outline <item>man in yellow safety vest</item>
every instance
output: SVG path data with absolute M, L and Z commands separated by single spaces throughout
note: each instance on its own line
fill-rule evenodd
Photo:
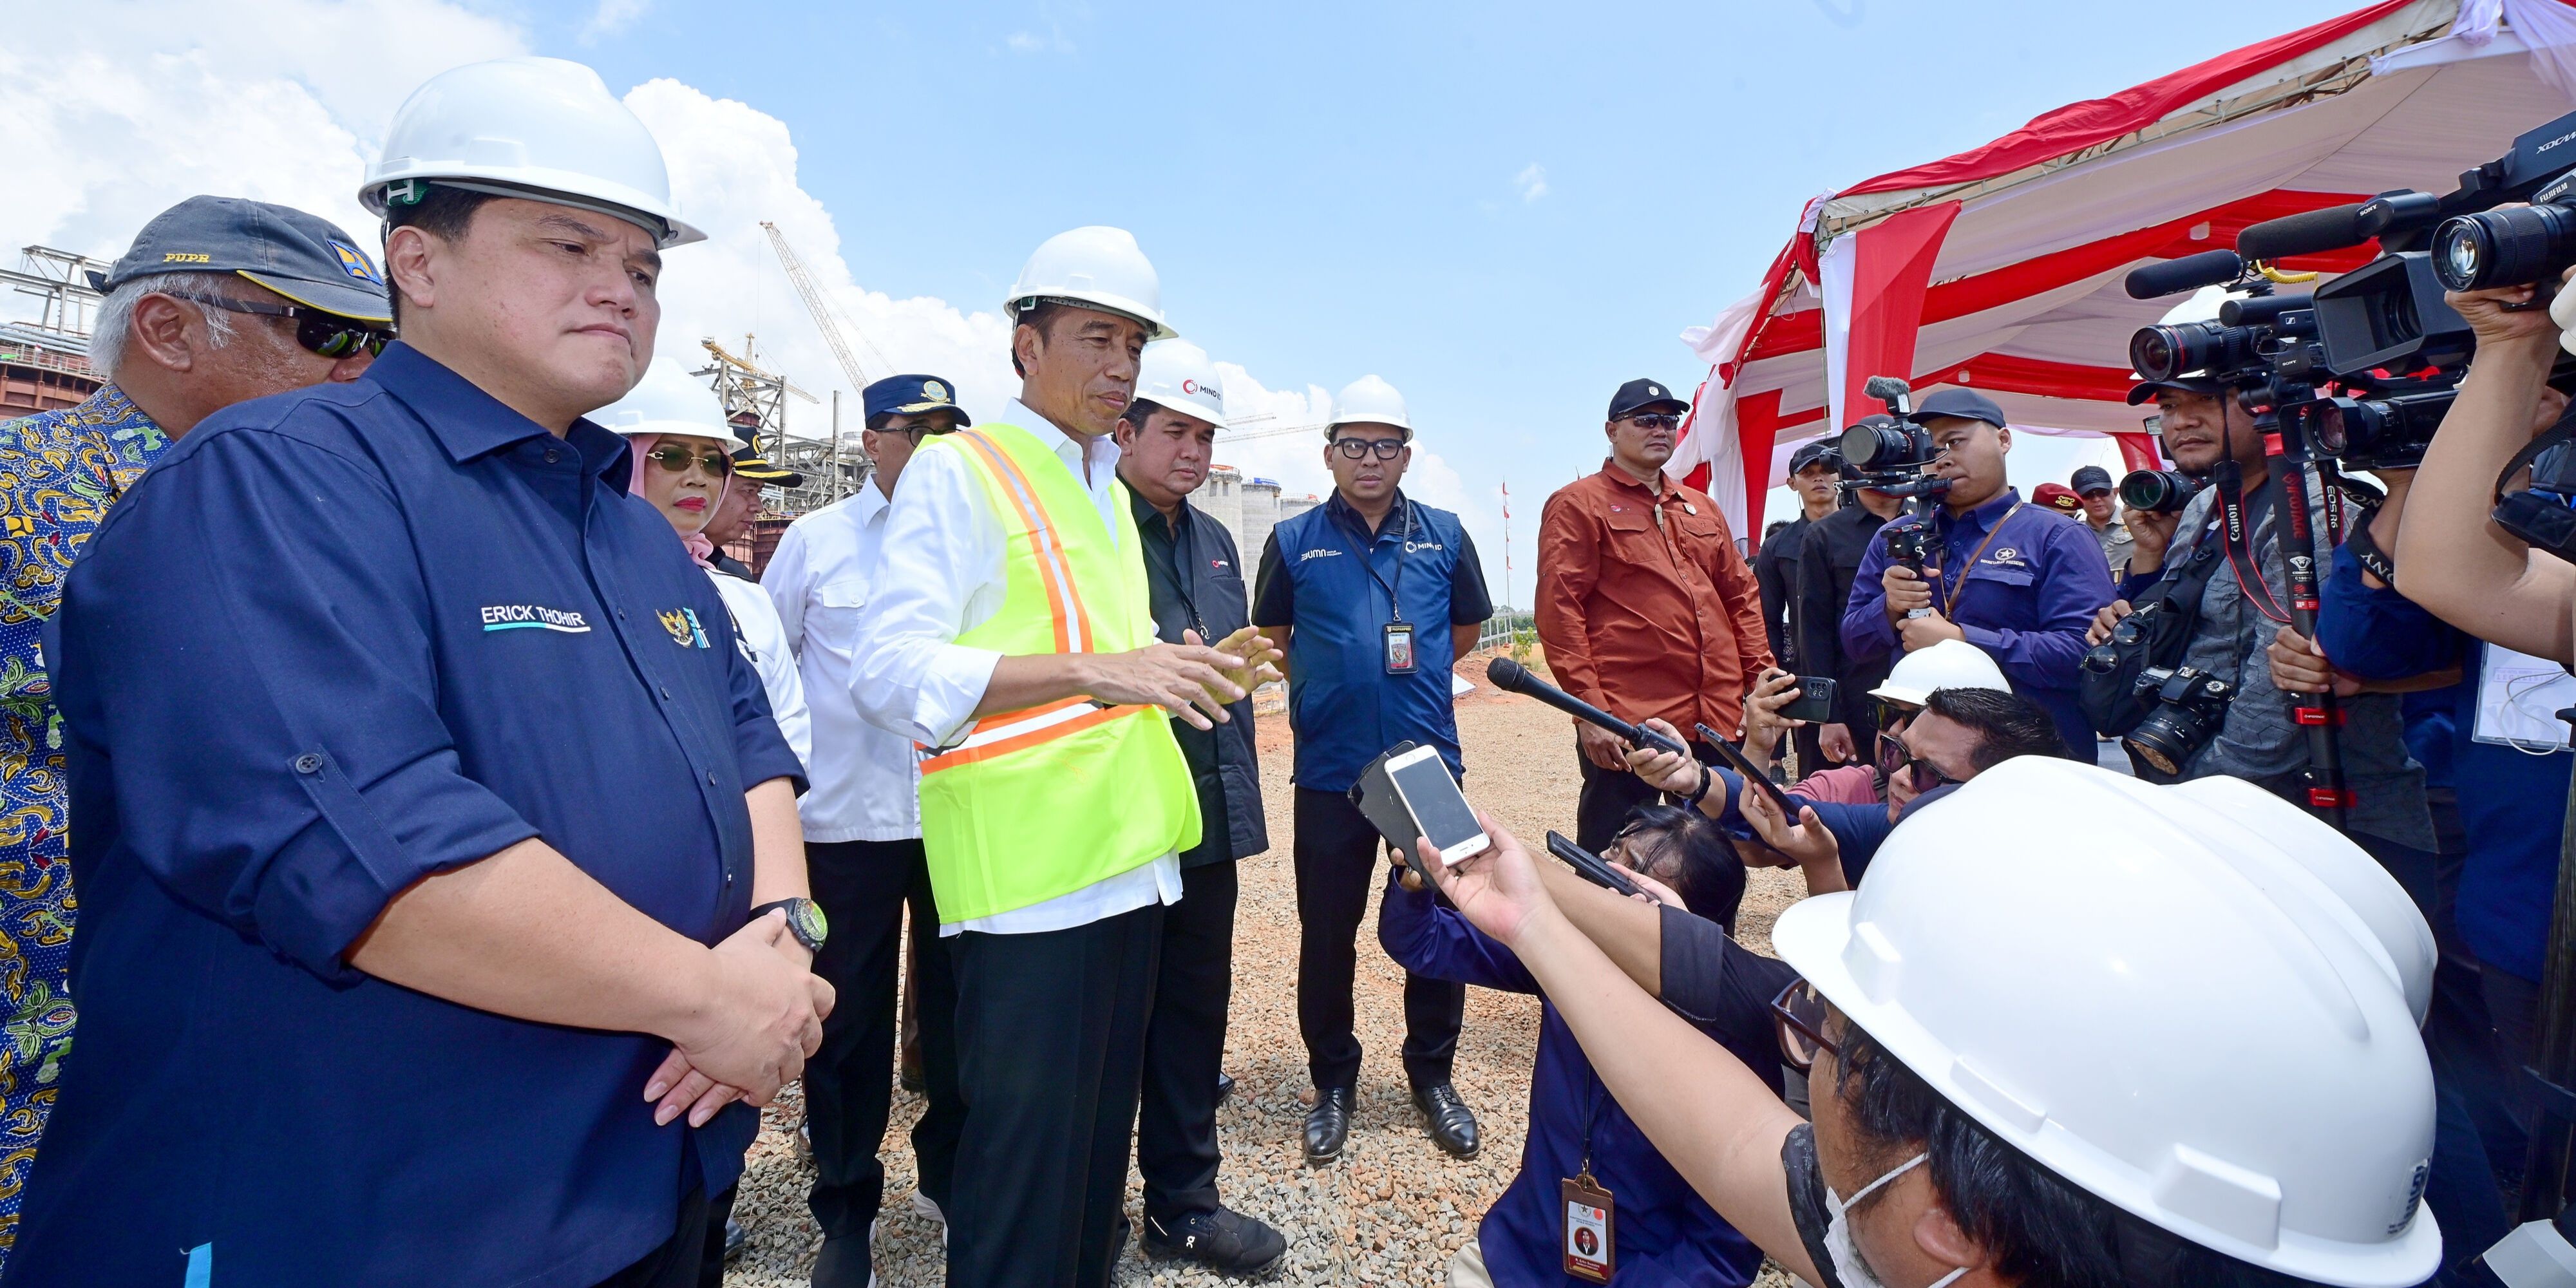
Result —
M 1192 779 L 1168 726 L 1169 713 L 1204 728 L 1272 671 L 1277 654 L 1249 627 L 1215 644 L 1157 642 L 1134 522 L 1110 433 L 1132 395 L 1144 343 L 1174 334 L 1160 317 L 1158 277 L 1125 230 L 1089 226 L 1052 237 L 1033 254 L 1006 301 L 1021 392 L 1000 418 L 927 442 L 908 465 L 888 516 L 879 599 L 859 648 L 852 693 L 864 718 L 921 746 L 921 824 L 942 935 L 956 962 L 959 1081 L 967 1112 L 948 1217 L 950 1283 L 1105 1286 L 1124 1240 L 1123 1199 L 1162 908 L 1182 896 L 1176 853 L 1197 843 L 1201 827 Z

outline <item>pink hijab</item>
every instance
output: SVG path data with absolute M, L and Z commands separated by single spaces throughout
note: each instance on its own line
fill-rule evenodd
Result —
M 629 486 L 630 493 L 641 499 L 646 470 L 650 467 L 647 457 L 663 437 L 685 437 L 655 433 L 641 433 L 629 436 L 632 464 Z M 713 542 L 701 531 L 677 534 L 693 560 L 701 567 L 711 569 L 715 548 Z M 705 522 L 711 522 L 729 490 L 731 477 L 728 473 L 711 502 Z M 722 442 L 708 435 L 709 441 Z

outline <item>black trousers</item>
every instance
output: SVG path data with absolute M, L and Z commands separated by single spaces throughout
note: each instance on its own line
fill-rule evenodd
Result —
M 891 1111 L 901 938 L 908 910 L 921 964 L 919 1011 L 929 1107 L 911 1133 L 921 1192 L 944 1206 L 950 1193 L 964 1108 L 958 1089 L 954 1023 L 957 984 L 942 940 L 920 839 L 808 844 L 808 879 L 830 929 L 812 969 L 837 990 L 836 1006 L 825 1022 L 822 1046 L 805 1067 L 803 1078 L 816 1172 L 808 1203 L 826 1238 L 864 1237 L 882 1207 L 885 1169 L 878 1156 Z
M 1220 1164 L 1216 1119 L 1232 977 L 1231 961 L 1238 890 L 1237 863 L 1229 860 L 1184 869 L 1182 902 L 1166 907 L 1153 1005 L 1146 1040 L 1136 1152 L 1144 1190 L 1144 1214 L 1150 1219 L 1166 1219 L 1219 1208 L 1216 1179 Z
M 1576 757 L 1581 776 L 1576 823 L 1576 845 L 1597 854 L 1617 836 L 1629 811 L 1636 805 L 1661 800 L 1663 794 L 1649 786 L 1633 772 L 1604 770 L 1582 754 L 1578 745 Z
M 1164 910 L 1158 904 L 1070 929 L 1030 934 L 962 933 L 952 940 L 958 987 L 957 1034 L 959 1080 L 967 1108 L 949 1211 L 948 1283 L 979 1288 L 1107 1288 L 1116 1253 Z
M 1298 1005 L 1300 1030 L 1309 1055 L 1310 1075 L 1316 1088 L 1356 1088 L 1362 1052 L 1354 1030 L 1353 990 L 1356 967 L 1356 935 L 1372 894 L 1382 879 L 1385 842 L 1344 793 L 1297 788 L 1294 796 L 1294 862 L 1300 930 Z M 1407 973 L 1404 991 L 1406 1034 L 1401 1057 L 1413 1087 L 1449 1081 L 1463 1015 L 1465 985 Z
M 709 1217 L 708 1197 L 700 1190 L 692 1190 L 679 1204 L 677 1227 L 670 1238 L 640 1259 L 598 1283 L 595 1288 L 697 1288 L 700 1281 Z

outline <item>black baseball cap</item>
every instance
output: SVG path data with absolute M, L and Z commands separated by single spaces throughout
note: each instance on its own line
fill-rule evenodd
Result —
M 1657 407 L 1665 407 L 1676 413 L 1685 412 L 1689 407 L 1688 400 L 1676 395 L 1665 385 L 1643 378 L 1630 380 L 1621 386 L 1610 401 L 1607 419 L 1615 420 Z
M 2070 480 L 2070 488 L 2080 496 L 2088 497 L 2098 492 L 2107 492 L 2115 489 L 2114 481 L 2108 471 L 2098 466 L 2086 466 L 2075 470 Z
M 1935 418 L 1951 417 L 1977 420 L 2002 429 L 2008 424 L 2008 419 L 2000 407 L 1982 393 L 1964 388 L 1951 387 L 1937 390 L 1918 401 L 1908 419 L 1921 425 Z
M 89 272 L 90 285 L 104 294 L 136 278 L 172 272 L 199 272 L 236 275 L 299 305 L 359 321 L 389 324 L 392 316 L 385 279 L 370 257 L 346 233 L 331 222 L 289 207 L 243 199 L 200 195 L 189 198 L 147 222 L 127 252 L 104 274 Z
M 2158 391 L 2168 390 L 2214 397 L 2223 394 L 2228 387 L 2224 382 L 2204 377 L 2183 377 L 2178 379 L 2141 381 L 2128 392 L 2127 401 L 2129 405 L 2136 406 L 2151 400 Z
M 1804 443 L 1794 451 L 1789 461 L 1788 474 L 1793 477 L 1808 468 L 1821 464 L 1839 472 L 1842 462 L 1836 441 L 1830 437 Z

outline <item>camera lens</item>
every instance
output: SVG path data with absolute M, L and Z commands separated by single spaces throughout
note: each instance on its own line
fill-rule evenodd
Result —
M 1853 425 L 1840 438 L 1840 450 L 1845 460 L 1858 469 L 1906 463 L 1910 454 L 1911 438 L 1902 428 L 1884 418 L 1876 418 Z
M 2433 244 L 2433 263 L 2437 277 L 2449 290 L 2464 291 L 2538 282 L 2576 260 L 2576 212 L 2562 206 L 2547 204 L 2485 211 L 2453 217 L 2436 228 Z
M 2121 501 L 2129 509 L 2153 513 L 2179 512 L 2200 487 L 2198 482 L 2178 471 L 2164 470 L 2132 471 L 2121 480 L 2118 490 Z
M 2177 343 L 2172 328 L 2160 325 L 2142 328 L 2134 334 L 2129 349 L 2132 369 L 2146 380 L 2171 380 L 2185 369 L 2177 365 Z
M 2340 456 L 2349 448 L 2349 423 L 2343 403 L 2348 400 L 2337 399 L 2322 402 L 2303 412 L 2310 440 L 2317 450 L 2328 456 Z

